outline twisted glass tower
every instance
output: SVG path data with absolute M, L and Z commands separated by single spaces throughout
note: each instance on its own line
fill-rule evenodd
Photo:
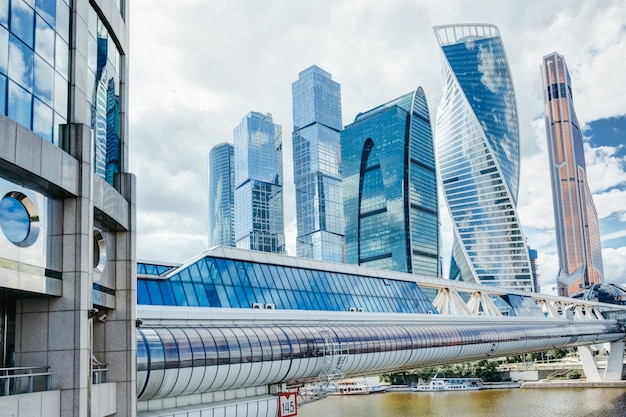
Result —
M 573 105 L 570 76 L 563 56 L 553 52 L 543 58 L 542 73 L 544 93 L 546 130 L 550 162 L 556 235 L 560 270 L 557 279 L 559 295 L 570 296 L 582 288 L 604 282 L 600 234 L 598 218 L 586 177 L 586 168 L 582 135 Z
M 436 124 L 440 175 L 445 198 L 454 225 L 454 239 L 450 271 L 450 279 L 497 285 L 507 288 L 533 290 L 530 258 L 516 210 L 519 181 L 519 138 L 516 102 L 508 64 L 498 28 L 492 25 L 448 25 L 434 28 L 443 56 L 443 91 L 438 110 Z
M 439 234 L 439 220 L 436 171 L 430 119 L 425 95 L 421 87 L 414 91 L 366 112 L 358 114 L 354 122 L 341 132 L 342 172 L 343 176 L 346 250 L 346 262 L 370 267 L 418 274 L 434 277 L 440 277 Z
M 293 146 L 294 178 L 296 194 L 297 234 L 296 246 L 297 256 L 335 262 L 344 262 L 344 230 L 340 146 L 339 142 L 342 123 L 340 85 L 331 79 L 330 74 L 315 65 L 299 73 L 299 79 L 292 84 L 293 106 Z
M 223 143 L 217 145 L 212 148 L 209 155 L 209 247 L 218 246 L 235 246 L 234 213 L 234 146 L 229 143 Z
M 285 247 L 283 202 L 282 141 L 281 126 L 273 123 L 271 114 L 264 114 L 257 112 L 249 112 L 234 130 L 235 196 L 235 245 L 239 248 L 276 253 L 285 253 Z

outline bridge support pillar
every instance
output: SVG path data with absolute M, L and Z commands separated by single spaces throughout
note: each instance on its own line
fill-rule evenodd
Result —
M 591 350 L 590 346 L 579 346 L 578 350 L 586 377 L 588 381 L 618 381 L 622 379 L 625 341 L 610 342 L 610 347 L 609 354 L 605 369 L 603 373 L 599 371 L 596 359 Z
M 604 379 L 606 381 L 618 381 L 622 379 L 623 370 L 624 354 L 625 343 L 622 339 L 621 341 L 612 342 L 610 346 L 609 356 L 607 362 Z

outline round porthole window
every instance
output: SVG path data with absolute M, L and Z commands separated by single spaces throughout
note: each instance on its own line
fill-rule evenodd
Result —
M 37 239 L 39 232 L 39 216 L 37 210 L 33 201 L 21 192 L 13 191 L 4 195 L 0 202 L 0 228 L 7 239 L 14 244 L 21 247 L 27 247 L 33 244 Z
M 94 230 L 93 237 L 93 263 L 95 272 L 99 273 L 103 272 L 106 264 L 106 249 L 105 240 L 103 234 L 98 230 Z

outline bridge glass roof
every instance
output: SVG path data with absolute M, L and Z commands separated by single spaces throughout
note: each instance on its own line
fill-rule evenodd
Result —
M 390 279 L 317 269 L 258 262 L 249 260 L 225 259 L 208 254 L 190 263 L 174 268 L 168 266 L 161 269 L 158 265 L 138 263 L 138 278 L 137 282 L 138 304 L 234 308 L 267 308 L 309 310 L 383 312 L 394 313 L 438 313 L 415 282 Z

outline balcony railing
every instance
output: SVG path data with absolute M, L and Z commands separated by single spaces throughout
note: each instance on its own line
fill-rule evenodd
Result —
M 92 364 L 92 384 L 99 384 L 106 383 L 108 378 L 108 373 L 109 369 L 107 364 Z
M 50 390 L 51 384 L 51 373 L 48 367 L 14 367 L 12 368 L 0 368 L 0 396 L 5 396 L 30 393 Z

